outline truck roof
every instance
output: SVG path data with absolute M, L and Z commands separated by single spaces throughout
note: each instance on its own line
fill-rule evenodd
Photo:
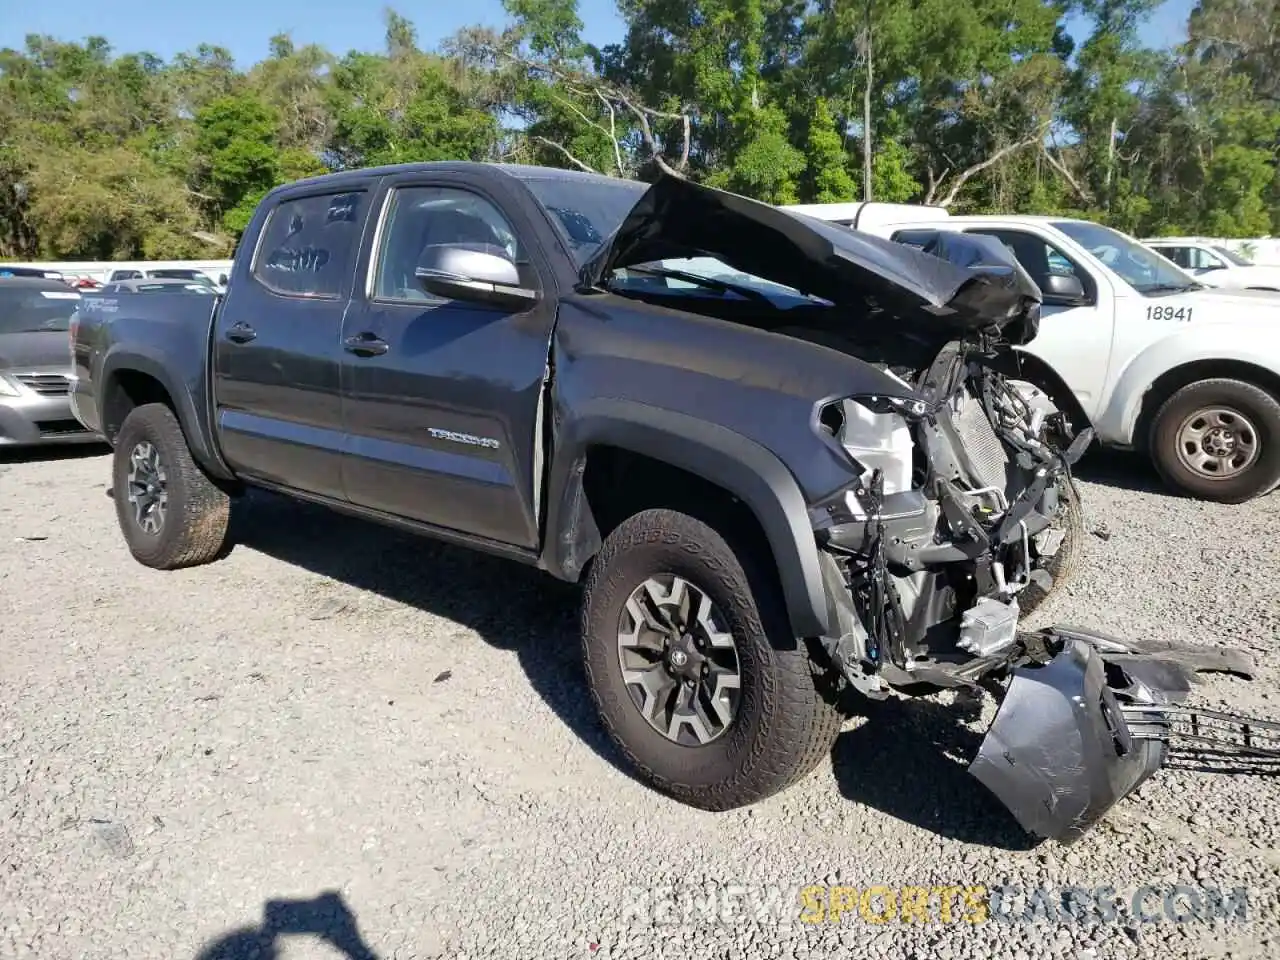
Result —
M 1075 217 L 1042 215 L 1002 214 L 969 214 L 965 215 L 953 215 L 945 218 L 946 223 L 976 223 L 997 221 L 1006 222 L 1031 222 L 1046 223 L 1069 222 L 1090 223 L 1094 222 Z M 906 223 L 920 221 L 902 221 Z M 931 220 L 926 222 L 936 222 Z
M 434 172 L 481 173 L 487 175 L 506 175 L 521 179 L 542 178 L 586 182 L 605 182 L 618 183 L 620 179 L 602 174 L 536 165 L 472 161 L 425 161 L 361 168 L 324 174 L 296 181 L 277 187 L 276 191 L 290 190 L 301 185 L 326 184 L 341 186 L 344 182 L 361 180 L 388 175 L 415 172 L 429 173 Z

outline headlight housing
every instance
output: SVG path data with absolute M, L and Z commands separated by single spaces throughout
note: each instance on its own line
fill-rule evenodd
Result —
M 22 395 L 21 389 L 3 373 L 0 373 L 0 396 L 5 397 L 17 397 Z

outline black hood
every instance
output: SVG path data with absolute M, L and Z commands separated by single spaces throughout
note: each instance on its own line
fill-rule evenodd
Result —
M 981 330 L 1021 344 L 1035 335 L 1042 292 L 997 239 L 975 234 L 943 233 L 926 252 L 666 174 L 644 193 L 615 233 L 583 268 L 583 281 L 595 287 L 615 269 L 665 259 L 712 256 L 734 268 L 857 311 L 859 316 L 884 311 L 920 325 L 910 333 L 944 341 Z

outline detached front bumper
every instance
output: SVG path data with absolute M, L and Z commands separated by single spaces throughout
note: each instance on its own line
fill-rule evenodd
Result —
M 1012 668 L 1012 679 L 992 725 L 969 769 L 1030 833 L 1069 844 L 1084 834 L 1111 809 L 1155 773 L 1182 741 L 1197 746 L 1182 727 L 1195 712 L 1179 706 L 1188 696 L 1193 672 L 1215 669 L 1251 677 L 1252 667 L 1247 658 L 1234 652 L 1163 644 L 1129 644 L 1085 631 L 1057 628 L 1034 636 L 1033 646 L 1047 639 L 1046 650 L 1061 644 L 1059 651 L 1041 663 L 1034 658 Z M 1275 747 L 1258 745 L 1258 733 L 1274 738 L 1280 724 L 1213 714 L 1245 731 L 1245 744 L 1215 741 L 1240 756 L 1275 759 Z

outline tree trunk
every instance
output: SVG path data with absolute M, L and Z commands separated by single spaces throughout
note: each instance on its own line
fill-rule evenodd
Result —
M 863 156 L 864 202 L 873 200 L 872 175 L 872 91 L 873 73 L 871 12 L 872 0 L 867 0 L 865 7 L 865 35 L 864 39 L 865 83 L 863 111 L 864 130 L 863 145 Z
M 1113 117 L 1110 124 L 1108 148 L 1104 187 L 1105 207 L 1109 212 L 1112 207 L 1112 189 L 1115 158 L 1116 118 Z

